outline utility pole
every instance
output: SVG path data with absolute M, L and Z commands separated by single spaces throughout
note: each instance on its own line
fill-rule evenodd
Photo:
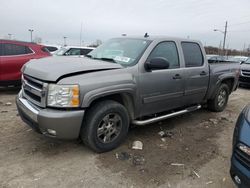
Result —
M 223 55 L 225 55 L 225 47 L 227 32 L 228 23 L 226 20 L 225 29 L 224 31 L 223 31 L 216 29 L 213 30 L 216 31 L 220 32 L 224 35 L 223 40 L 223 45 L 222 52 L 223 50 Z
M 228 54 L 229 44 L 228 42 L 226 51 L 225 56 L 227 56 L 228 59 Z
M 66 41 L 67 37 L 65 36 L 63 37 L 64 41 L 64 46 L 67 46 Z
M 243 51 L 243 57 L 245 54 L 245 48 L 246 44 L 244 42 Z
M 221 47 L 221 42 L 220 40 L 218 51 L 218 55 L 220 55 Z
M 83 25 L 81 21 L 81 25 L 80 36 L 80 46 L 82 46 L 82 25 Z
M 226 20 L 224 35 L 223 46 L 223 55 L 225 55 L 225 45 L 227 32 L 227 25 L 228 27 L 227 22 Z
M 31 43 L 33 39 L 32 38 L 32 34 L 34 30 L 32 29 L 27 30 L 30 32 L 30 33 Z

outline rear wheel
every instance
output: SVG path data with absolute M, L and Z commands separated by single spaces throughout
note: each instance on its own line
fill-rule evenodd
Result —
M 228 85 L 224 84 L 221 84 L 217 91 L 217 92 L 214 98 L 208 101 L 208 107 L 211 111 L 220 112 L 224 110 L 227 104 L 229 96 L 229 89 Z
M 86 115 L 86 117 L 83 122 L 81 134 L 81 138 L 85 144 L 93 150 L 97 152 L 104 152 L 109 151 L 119 146 L 126 137 L 128 131 L 129 125 L 129 117 L 126 108 L 118 102 L 107 100 L 108 101 L 103 101 L 93 105 L 89 110 Z

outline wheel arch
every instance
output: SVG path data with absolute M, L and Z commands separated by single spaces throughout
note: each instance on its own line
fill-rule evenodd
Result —
M 115 101 L 121 104 L 126 108 L 129 115 L 130 120 L 133 120 L 135 116 L 135 102 L 133 93 L 132 93 L 128 91 L 124 91 L 122 92 L 109 92 L 104 94 L 96 95 L 98 96 L 93 96 L 86 104 L 86 108 L 89 108 L 95 104 L 102 101 L 109 100 Z

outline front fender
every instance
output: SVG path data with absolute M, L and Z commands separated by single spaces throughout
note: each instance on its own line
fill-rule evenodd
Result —
M 93 90 L 90 91 L 85 94 L 82 101 L 82 105 L 80 105 L 84 108 L 89 107 L 92 102 L 97 99 L 107 96 L 115 94 L 120 94 L 127 93 L 132 95 L 135 100 L 136 96 L 136 88 L 135 84 L 122 84 L 118 85 L 114 85 L 100 88 Z

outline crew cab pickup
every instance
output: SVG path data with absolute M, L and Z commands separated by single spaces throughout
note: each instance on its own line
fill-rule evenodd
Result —
M 91 52 L 85 58 L 67 57 L 50 57 L 45 59 L 33 60 L 23 66 L 22 71 L 22 88 L 16 100 L 17 107 L 21 118 L 38 132 L 48 136 L 63 139 L 74 139 L 81 138 L 86 145 L 97 152 L 103 152 L 111 150 L 119 146 L 126 137 L 130 124 L 144 125 L 192 111 L 199 109 L 203 106 L 207 106 L 212 111 L 220 112 L 226 107 L 230 93 L 237 89 L 240 67 L 239 63 L 219 63 L 211 64 L 207 62 L 205 51 L 201 43 L 194 40 L 164 37 L 160 38 L 133 38 L 123 37 L 111 39 Z

